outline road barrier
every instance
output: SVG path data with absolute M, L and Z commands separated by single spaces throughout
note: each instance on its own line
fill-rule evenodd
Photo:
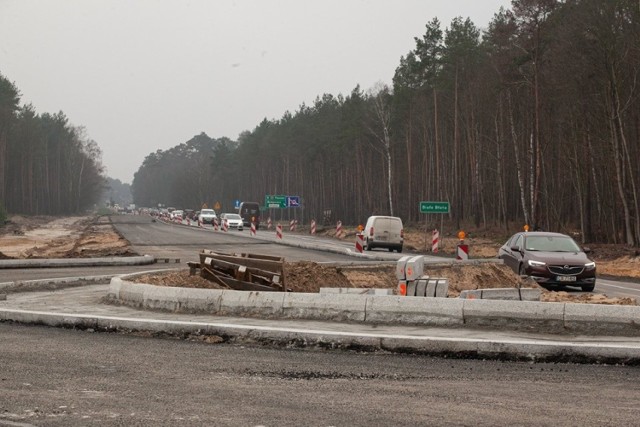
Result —
M 222 223 L 222 230 L 225 232 L 229 231 L 228 230 L 228 222 L 225 218 Z
M 436 229 L 434 229 L 432 233 L 432 253 L 438 253 L 439 239 L 439 231 Z
M 290 223 L 290 231 L 293 232 L 297 229 L 296 228 L 297 220 L 291 220 Z
M 283 236 L 282 229 L 282 227 L 279 223 L 276 227 L 276 235 L 277 239 L 278 239 L 282 240 Z
M 213 222 L 214 231 L 218 231 L 218 221 L 216 217 L 215 219 L 214 217 Z
M 256 227 L 255 222 L 252 222 L 250 228 L 250 234 L 254 236 L 256 235 Z
M 357 253 L 362 253 L 364 248 L 364 235 L 361 233 L 357 233 L 356 236 L 355 248 Z
M 315 235 L 316 233 L 316 222 L 315 220 L 311 220 L 311 223 L 310 234 Z
M 267 230 L 270 230 L 272 227 L 272 221 L 270 217 L 268 217 L 267 220 Z
M 341 237 L 342 233 L 342 222 L 340 221 L 338 221 L 336 225 L 336 237 Z
M 469 246 L 465 244 L 459 244 L 457 247 L 456 259 L 459 260 L 468 260 L 469 258 Z

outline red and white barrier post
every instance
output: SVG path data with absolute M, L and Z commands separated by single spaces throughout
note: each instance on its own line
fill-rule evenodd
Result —
M 457 246 L 456 255 L 456 259 L 459 260 L 468 260 L 469 258 L 469 246 L 465 244 L 464 243 L 465 234 L 463 230 L 458 233 L 458 237 L 460 241 L 460 242 Z
M 256 234 L 256 226 L 255 222 L 251 222 L 250 229 L 250 235 L 255 236 Z
M 222 229 L 225 233 L 226 232 L 228 231 L 228 223 L 227 219 L 224 219 L 222 223 Z
M 436 229 L 434 229 L 432 233 L 432 253 L 438 253 L 439 239 L 439 231 Z
M 296 228 L 297 220 L 291 220 L 290 223 L 290 231 L 293 232 L 297 229 Z
M 342 222 L 340 221 L 338 221 L 336 227 L 336 237 L 341 237 L 342 231 Z
M 214 218 L 213 221 L 213 225 L 214 231 L 218 231 L 218 222 L 217 218 Z
M 357 233 L 356 236 L 355 248 L 357 253 L 363 253 L 364 243 L 364 235 L 361 233 Z
M 203 227 L 202 221 L 201 221 L 199 217 L 198 218 L 198 227 Z
M 316 222 L 315 220 L 311 220 L 311 223 L 310 234 L 315 235 L 316 233 Z
M 272 227 L 272 221 L 270 217 L 268 217 L 267 220 L 267 230 L 270 230 Z
M 281 240 L 283 237 L 282 231 L 282 227 L 279 223 L 276 227 L 276 237 Z

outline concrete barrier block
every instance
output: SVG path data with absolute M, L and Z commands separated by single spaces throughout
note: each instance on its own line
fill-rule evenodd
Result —
M 416 285 L 417 287 L 416 281 L 412 280 L 413 281 L 407 281 L 407 289 L 406 296 L 412 296 L 410 297 L 416 296 Z
M 282 292 L 267 292 L 245 291 L 224 290 L 221 297 L 219 315 L 262 316 L 269 318 L 276 317 L 282 315 L 283 303 L 286 293 Z
M 430 296 L 426 294 L 427 285 L 427 279 L 422 279 L 422 278 L 417 281 L 416 288 L 416 296 L 421 297 Z
M 636 336 L 640 335 L 640 306 L 601 305 L 595 304 L 589 304 L 567 303 L 565 306 L 565 325 L 569 330 L 577 332 L 583 332 L 591 334 L 612 334 L 619 335 Z
M 416 324 L 434 326 L 442 326 L 463 325 L 463 305 L 461 300 L 453 299 L 419 298 L 408 298 L 396 296 L 382 297 L 373 296 L 368 298 L 366 309 L 366 322 L 379 323 Z
M 437 284 L 437 281 L 433 279 L 429 279 L 426 286 L 425 295 L 427 297 L 435 297 Z
M 412 257 L 406 256 L 402 256 L 396 263 L 396 277 L 399 281 L 402 280 L 406 280 L 406 271 L 405 269 L 407 261 Z
M 447 298 L 448 296 L 449 284 L 448 279 L 440 278 L 435 280 L 437 280 L 437 282 L 435 292 L 435 297 L 438 298 Z
M 470 326 L 495 327 L 528 331 L 560 332 L 564 330 L 564 303 L 558 303 L 490 300 L 482 299 L 460 299 L 463 303 L 464 324 Z
M 284 318 L 293 318 L 316 319 L 335 321 L 365 321 L 365 309 L 368 298 L 385 298 L 383 297 L 373 297 L 365 295 L 342 294 L 321 294 L 299 293 L 286 293 L 283 302 L 282 313 Z
M 405 270 L 406 276 L 406 280 L 414 281 L 419 279 L 423 275 L 424 271 L 424 256 L 416 256 L 409 258 L 406 263 Z

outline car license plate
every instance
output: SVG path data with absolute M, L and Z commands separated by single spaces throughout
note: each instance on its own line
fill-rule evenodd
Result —
M 557 276 L 556 280 L 559 282 L 575 282 L 576 280 L 576 276 Z

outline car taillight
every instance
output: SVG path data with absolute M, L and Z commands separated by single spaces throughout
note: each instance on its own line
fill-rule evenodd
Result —
M 369 235 L 372 236 L 374 235 L 374 228 L 372 227 L 371 226 Z

